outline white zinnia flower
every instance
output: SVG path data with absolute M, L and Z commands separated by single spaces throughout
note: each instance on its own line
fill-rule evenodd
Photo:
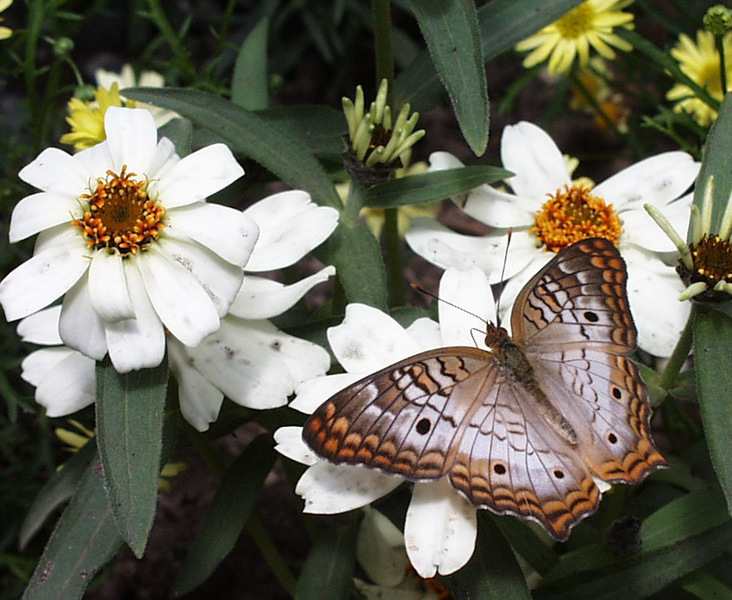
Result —
M 483 273 L 475 267 L 467 271 L 447 269 L 440 283 L 440 298 L 447 301 L 439 304 L 440 324 L 428 319 L 419 319 L 406 329 L 385 313 L 366 305 L 352 304 L 347 307 L 343 324 L 328 329 L 328 338 L 332 351 L 346 372 L 306 381 L 297 388 L 292 407 L 309 414 L 336 392 L 365 376 L 398 361 L 425 350 L 444 346 L 461 345 L 485 347 L 482 339 L 473 339 L 471 332 L 482 324 L 473 316 L 446 303 L 452 301 L 483 319 L 495 322 L 495 311 L 491 289 Z M 421 578 L 433 577 L 435 573 L 448 574 L 460 569 L 471 557 L 474 549 L 477 529 L 476 508 L 451 487 L 447 478 L 435 481 L 415 483 L 404 527 L 405 544 L 410 561 Z M 305 499 L 305 512 L 328 514 L 343 512 L 364 506 L 395 489 L 405 479 L 359 465 L 333 464 L 317 456 L 302 442 L 302 427 L 282 427 L 274 433 L 278 451 L 291 459 L 309 465 L 296 487 L 296 492 Z
M 165 330 L 186 346 L 195 346 L 218 328 L 241 285 L 245 266 L 258 235 L 258 227 L 249 216 L 231 208 L 205 202 L 205 198 L 241 177 L 244 172 L 225 144 L 212 144 L 181 159 L 168 139 L 158 140 L 153 118 L 147 110 L 111 107 L 105 115 L 106 141 L 72 156 L 56 148 L 48 148 L 20 172 L 19 177 L 42 191 L 22 199 L 12 213 L 9 235 L 11 243 L 39 233 L 33 257 L 12 271 L 0 284 L 0 302 L 9 321 L 26 317 L 64 296 L 59 329 L 63 343 L 99 361 L 108 352 L 116 370 L 123 372 L 159 365 L 165 353 Z
M 331 363 L 327 351 L 317 345 L 282 332 L 267 319 L 285 311 L 314 286 L 334 273 L 334 267 L 326 267 L 319 272 L 288 287 L 269 280 L 269 284 L 256 288 L 259 278 L 247 276 L 235 302 L 244 308 L 223 318 L 220 329 L 195 348 L 189 348 L 169 336 L 168 343 L 170 369 L 178 380 L 179 403 L 182 414 L 196 429 L 203 431 L 216 419 L 225 395 L 239 404 L 256 409 L 264 409 L 284 405 L 299 382 L 325 374 Z M 36 388 L 35 397 L 50 417 L 66 416 L 91 404 L 96 400 L 95 361 L 62 344 L 58 331 L 61 306 L 57 306 L 37 312 L 21 321 L 17 329 L 24 341 L 47 346 L 31 353 L 22 363 L 22 377 Z M 337 224 L 337 210 L 315 206 L 305 192 L 291 191 L 265 198 L 247 210 L 262 228 L 264 241 L 251 256 L 260 252 L 266 254 L 272 268 L 288 266 L 328 237 Z M 288 237 L 280 238 L 277 234 L 283 227 L 289 230 Z M 305 222 L 310 226 L 300 229 L 287 226 Z M 289 250 L 293 245 L 299 249 L 295 255 Z
M 508 193 L 485 185 L 471 191 L 463 208 L 468 215 L 494 228 L 490 234 L 480 237 L 457 234 L 432 220 L 416 219 L 406 235 L 407 242 L 416 253 L 441 268 L 476 265 L 486 273 L 492 284 L 499 281 L 505 259 L 505 276 L 510 278 L 502 293 L 501 314 L 508 314 L 522 286 L 562 248 L 587 237 L 605 237 L 616 243 L 627 264 L 629 302 L 639 333 L 638 346 L 654 356 L 669 357 L 687 320 L 689 306 L 676 300 L 684 288 L 673 267 L 663 261 L 675 251 L 675 246 L 654 224 L 643 208 L 644 203 L 652 205 L 665 215 L 678 230 L 685 230 L 693 194 L 682 195 L 693 184 L 700 166 L 685 152 L 667 152 L 646 159 L 621 171 L 604 182 L 592 188 L 573 182 L 563 157 L 553 140 L 540 128 L 526 121 L 504 129 L 501 148 L 503 166 L 516 174 L 507 181 L 514 193 Z M 446 153 L 436 153 L 431 156 L 432 168 L 437 170 L 462 166 L 457 159 Z M 510 248 L 506 254 L 507 230 L 513 229 Z

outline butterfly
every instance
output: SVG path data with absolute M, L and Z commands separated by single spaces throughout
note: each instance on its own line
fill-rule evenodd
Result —
M 636 348 L 637 333 L 628 305 L 625 264 L 614 244 L 598 237 L 578 242 L 560 252 L 526 284 L 518 296 L 511 314 L 512 338 L 505 329 L 488 322 L 485 340 L 488 351 L 475 347 L 444 347 L 422 352 L 368 376 L 338 392 L 316 409 L 303 426 L 303 440 L 319 455 L 334 463 L 361 464 L 417 482 L 448 478 L 451 485 L 476 507 L 537 521 L 554 539 L 565 541 L 577 523 L 597 510 L 601 494 L 595 479 L 634 484 L 667 463 L 655 447 L 650 433 L 648 391 L 629 356 Z

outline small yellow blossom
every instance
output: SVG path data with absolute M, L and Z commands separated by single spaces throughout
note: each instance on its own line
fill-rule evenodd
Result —
M 633 46 L 612 32 L 615 27 L 633 28 L 633 14 L 619 10 L 630 3 L 625 0 L 588 0 L 567 13 L 558 20 L 516 45 L 516 51 L 531 51 L 524 59 L 523 64 L 525 68 L 530 68 L 548 59 L 548 70 L 550 75 L 569 73 L 577 56 L 581 67 L 588 65 L 590 55 L 590 47 L 594 48 L 600 55 L 611 60 L 616 56 L 612 47 L 625 51 L 631 50 Z
M 606 130 L 610 129 L 608 121 L 622 134 L 628 130 L 627 121 L 631 110 L 624 104 L 622 94 L 615 91 L 608 84 L 612 74 L 605 60 L 600 56 L 594 56 L 589 62 L 587 66 L 579 69 L 576 73 L 576 82 L 571 85 L 570 107 L 575 110 L 593 115 L 596 126 L 601 129 Z
M 110 106 L 121 106 L 131 108 L 135 107 L 134 101 L 121 99 L 118 86 L 115 82 L 110 89 L 99 87 L 94 93 L 94 100 L 86 102 L 78 98 L 72 98 L 68 104 L 70 115 L 65 119 L 71 127 L 71 131 L 60 138 L 61 143 L 73 145 L 77 151 L 89 148 L 105 140 L 104 117 L 107 110 Z
M 0 41 L 9 38 L 12 34 L 12 30 L 9 28 L 4 26 L 0 26 Z M 0 0 L 0 12 L 3 12 L 12 5 L 13 0 Z M 0 17 L 0 22 L 4 21 Z
M 707 90 L 712 97 L 721 101 L 723 96 L 721 80 L 720 59 L 713 34 L 707 31 L 697 31 L 696 44 L 691 38 L 684 34 L 679 35 L 679 41 L 671 51 L 671 55 L 678 61 L 680 69 L 691 79 L 699 85 Z M 676 101 L 675 112 L 688 112 L 698 124 L 704 127 L 708 126 L 717 118 L 717 111 L 699 98 L 695 94 L 687 85 L 678 82 L 666 94 L 667 100 Z M 722 39 L 722 48 L 727 57 L 732 57 L 732 34 L 726 34 Z M 726 77 L 728 81 L 732 81 L 732 60 L 728 58 L 726 62 Z

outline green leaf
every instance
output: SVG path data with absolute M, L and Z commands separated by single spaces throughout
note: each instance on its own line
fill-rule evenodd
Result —
M 698 570 L 686 576 L 679 581 L 679 585 L 701 600 L 732 600 L 732 590 L 717 579 L 704 571 Z
M 694 349 L 700 410 L 707 443 L 713 466 L 726 497 L 728 511 L 732 514 L 732 424 L 732 369 L 723 367 L 731 354 L 732 328 L 732 318 L 718 311 L 711 310 L 697 313 L 694 318 Z
M 300 140 L 294 138 L 278 126 L 264 119 L 256 113 L 248 111 L 215 95 L 199 91 L 171 88 L 130 88 L 124 90 L 124 96 L 168 108 L 190 119 L 196 124 L 212 131 L 228 142 L 230 146 L 255 160 L 275 175 L 294 188 L 306 190 L 318 204 L 341 208 L 342 204 L 334 187 L 323 167 Z
M 295 600 L 340 600 L 350 597 L 349 593 L 353 585 L 352 581 L 354 573 L 356 556 L 356 543 L 358 523 L 355 518 L 349 522 L 322 529 L 320 535 L 311 549 L 306 560 L 300 575 L 295 596 Z
M 486 149 L 489 132 L 489 106 L 482 48 L 474 0 L 412 0 L 410 4 L 426 42 L 433 61 L 450 98 L 463 135 L 475 154 L 482 155 Z
M 373 208 L 392 208 L 405 205 L 411 205 L 438 201 L 465 193 L 483 184 L 490 183 L 513 176 L 510 171 L 492 166 L 477 165 L 444 170 L 395 179 L 370 187 L 367 191 L 364 205 Z
M 168 368 L 165 360 L 159 367 L 121 374 L 116 371 L 107 358 L 96 367 L 97 392 L 96 409 L 97 441 L 110 501 L 119 532 L 138 558 L 143 555 L 156 510 L 158 476 L 161 470 L 162 437 L 164 409 L 167 387 Z
M 642 551 L 622 560 L 616 560 L 606 551 L 598 546 L 586 546 L 565 555 L 546 579 L 549 583 L 535 591 L 534 596 L 537 600 L 557 599 L 580 600 L 587 598 L 629 600 L 644 598 L 661 590 L 671 583 L 702 566 L 723 552 L 732 541 L 732 523 L 726 513 L 721 494 L 699 489 L 667 504 L 643 521 L 641 532 L 643 543 Z
M 81 598 L 87 586 L 97 571 L 113 557 L 122 546 L 122 540 L 117 530 L 104 487 L 100 464 L 96 455 L 82 477 L 78 489 L 57 523 L 23 596 L 23 600 L 55 600 L 59 598 L 70 600 Z
M 502 53 L 512 49 L 515 44 L 535 33 L 545 26 L 555 21 L 585 0 L 553 0 L 549 3 L 545 0 L 496 0 L 483 4 L 478 11 L 478 22 L 482 43 L 483 60 L 488 61 Z M 409 102 L 414 110 L 423 111 L 430 110 L 440 103 L 443 95 L 443 90 L 428 51 L 424 50 L 396 79 L 394 91 L 395 104 L 399 105 Z
M 229 554 L 251 514 L 265 479 L 275 461 L 276 455 L 271 438 L 265 435 L 261 435 L 246 447 L 228 469 L 196 536 L 172 592 L 176 597 L 191 591 L 207 579 L 222 560 Z
M 347 129 L 346 122 L 343 113 L 326 106 L 316 105 L 302 105 L 298 106 L 286 106 L 273 108 L 257 112 L 261 118 L 285 131 L 300 141 L 314 154 L 332 160 L 340 160 L 345 147 L 343 137 Z
M 71 456 L 43 487 L 35 498 L 22 524 L 19 535 L 20 549 L 24 548 L 28 542 L 37 532 L 55 509 L 72 497 L 76 491 L 83 476 L 96 452 L 96 445 L 92 443 L 87 443 L 77 452 Z
M 535 600 L 585 600 L 589 598 L 596 600 L 635 600 L 647 597 L 663 589 L 668 585 L 705 564 L 723 552 L 732 541 L 732 524 L 729 523 L 721 527 L 709 529 L 701 533 L 648 553 L 632 556 L 627 559 L 605 566 L 577 573 L 534 591 Z
M 449 577 L 449 583 L 455 598 L 468 598 L 477 600 L 530 599 L 531 595 L 527 586 L 524 575 L 511 547 L 501 531 L 493 521 L 493 517 L 486 511 L 478 511 L 478 538 L 475 550 L 469 562 L 455 574 Z
M 268 85 L 267 52 L 269 20 L 266 16 L 259 21 L 246 38 L 240 48 L 236 61 L 233 76 L 231 94 L 233 103 L 248 110 L 260 110 L 268 107 Z
M 729 167 L 729 157 L 732 153 L 732 94 L 727 93 L 720 108 L 718 118 L 712 126 L 705 144 L 702 163 L 694 196 L 694 204 L 701 210 L 704 191 L 709 176 L 714 176 L 714 203 L 712 215 L 712 232 L 719 232 L 722 219 L 732 191 L 732 171 Z M 691 240 L 690 233 L 687 239 Z
M 345 291 L 348 302 L 360 302 L 386 311 L 388 302 L 387 297 L 386 276 L 379 243 L 370 231 L 362 224 L 349 226 L 341 222 L 328 240 L 327 251 L 328 262 L 336 266 L 338 277 Z

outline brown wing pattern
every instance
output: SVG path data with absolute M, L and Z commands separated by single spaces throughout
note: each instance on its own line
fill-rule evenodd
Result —
M 304 425 L 303 438 L 314 451 L 335 463 L 360 463 L 415 480 L 435 479 L 445 475 L 454 461 L 463 434 L 472 414 L 481 404 L 481 397 L 490 386 L 495 375 L 491 367 L 491 354 L 475 348 L 444 348 L 418 355 L 393 365 L 350 386 L 332 397 L 316 410 Z
M 601 238 L 592 238 L 577 243 L 561 252 L 540 271 L 523 289 L 515 302 L 511 320 L 512 334 L 517 343 L 525 345 L 527 352 L 540 344 L 543 350 L 555 345 L 564 349 L 572 346 L 583 347 L 601 345 L 609 351 L 627 354 L 635 350 L 637 336 L 627 300 L 625 263 L 613 243 Z

